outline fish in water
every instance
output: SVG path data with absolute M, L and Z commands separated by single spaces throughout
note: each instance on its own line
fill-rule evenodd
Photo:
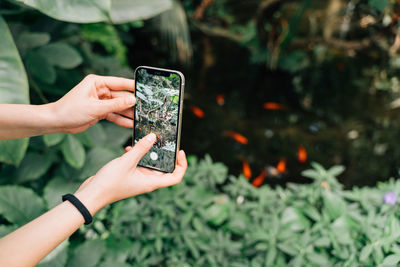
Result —
M 190 108 L 192 112 L 196 117 L 200 118 L 204 118 L 205 114 L 203 110 L 196 106 L 192 105 L 191 104 Z
M 230 137 L 236 141 L 237 142 L 241 144 L 246 144 L 248 143 L 248 139 L 244 136 L 236 132 L 232 131 L 225 131 L 224 130 L 223 135 Z
M 249 164 L 247 160 L 245 159 L 243 159 L 242 162 L 242 172 L 244 176 L 248 179 L 250 179 L 252 175 L 252 172 Z
M 285 110 L 286 108 L 285 106 L 279 103 L 273 102 L 267 102 L 265 103 L 264 103 L 263 107 L 265 108 L 263 109 L 272 110 Z
M 279 173 L 285 173 L 286 171 L 286 159 L 282 158 L 282 160 L 281 158 L 276 167 L 276 168 Z
M 255 178 L 254 179 L 252 182 L 253 186 L 258 187 L 262 185 L 266 177 L 266 171 L 264 168 L 259 175 Z

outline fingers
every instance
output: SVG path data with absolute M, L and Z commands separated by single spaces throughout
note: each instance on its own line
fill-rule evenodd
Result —
M 96 88 L 106 87 L 110 89 L 111 90 L 119 90 L 134 91 L 134 88 L 135 84 L 134 80 L 130 79 L 123 78 L 110 76 L 102 76 L 92 75 L 90 76 L 94 76 Z
M 96 100 L 98 101 L 99 111 L 100 112 L 105 115 L 106 114 L 116 112 L 120 112 L 130 108 L 136 103 L 136 100 L 133 94 L 129 95 L 131 96 L 123 97 L 119 97 L 110 99 L 102 100 Z
M 134 93 L 125 91 L 109 91 L 110 93 L 111 98 L 125 97 L 129 97 L 133 95 L 134 95 Z
M 118 114 L 114 113 L 108 113 L 106 117 L 107 120 L 112 122 L 122 127 L 129 128 L 133 128 L 133 121 L 131 118 L 127 118 Z
M 134 116 L 134 112 L 132 108 L 129 108 L 120 112 L 117 113 L 120 114 L 131 119 L 133 119 Z
M 175 184 L 179 183 L 183 177 L 187 169 L 187 161 L 185 153 L 183 150 L 180 150 L 178 154 L 178 158 L 176 167 L 172 175 L 172 176 L 176 179 L 171 182 L 176 182 Z
M 125 148 L 125 153 L 126 153 L 132 150 L 133 147 L 132 146 L 128 146 L 126 147 Z
M 153 182 L 157 184 L 156 187 L 159 188 L 166 187 L 178 184 L 180 183 L 187 169 L 187 163 L 186 156 L 183 150 L 180 150 L 178 154 L 178 159 L 176 167 L 173 173 L 165 175 L 165 177 L 158 178 Z
M 150 133 L 137 142 L 131 150 L 127 153 L 122 156 L 126 162 L 128 164 L 133 167 L 137 167 L 136 166 L 142 157 L 148 152 L 155 142 L 156 140 L 156 136 L 154 133 Z

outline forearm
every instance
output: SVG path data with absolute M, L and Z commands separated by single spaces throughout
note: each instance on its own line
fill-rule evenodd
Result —
M 40 105 L 7 104 L 0 104 L 0 140 L 21 138 L 40 135 L 49 133 L 58 132 L 53 126 L 56 125 L 56 116 L 52 108 L 52 104 Z
M 84 223 L 84 219 L 80 212 L 70 202 L 66 201 L 27 224 L 6 236 L 0 240 L 0 266 L 34 266 L 62 242 L 71 235 Z M 88 194 L 84 193 L 77 193 L 75 194 L 85 205 L 93 216 L 102 206 L 98 199 L 93 196 L 93 191 Z

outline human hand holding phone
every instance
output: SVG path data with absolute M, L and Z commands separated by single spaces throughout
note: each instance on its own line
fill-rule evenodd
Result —
M 106 119 L 117 124 L 117 125 L 129 128 L 133 128 L 133 112 L 132 107 L 137 103 L 133 93 L 135 85 L 134 80 L 108 76 L 89 75 L 59 100 L 52 103 L 40 105 L 8 104 L 0 104 L 0 121 L 0 140 L 13 139 L 35 136 L 53 133 L 76 133 L 84 131 L 93 125 L 99 120 Z
M 118 200 L 152 191 L 159 188 L 177 184 L 182 180 L 187 167 L 187 163 L 185 153 L 179 150 L 176 167 L 173 173 L 165 173 L 141 167 L 137 167 L 137 163 L 149 150 L 153 145 L 156 139 L 155 134 L 149 134 L 143 138 L 133 147 L 128 147 L 125 154 L 111 161 L 98 171 L 97 174 L 87 179 L 81 186 L 74 195 L 81 201 L 93 216 L 99 210 L 103 207 Z M 36 266 L 42 259 L 62 242 L 76 231 L 84 222 L 84 218 L 77 208 L 68 201 L 65 201 L 27 224 L 4 237 L 0 239 L 0 266 Z
M 133 128 L 133 114 L 132 107 L 136 102 L 133 92 L 134 90 L 134 80 L 123 78 L 107 76 L 100 76 L 91 74 L 87 76 L 76 86 L 64 96 L 57 101 L 48 105 L 55 118 L 53 126 L 53 132 L 57 132 L 76 133 L 84 131 L 100 120 L 105 119 L 115 123 L 120 126 L 129 128 Z
M 143 138 L 133 147 L 127 147 L 125 154 L 120 157 L 113 160 L 107 164 L 94 175 L 86 180 L 77 191 L 75 195 L 88 209 L 93 216 L 101 208 L 116 201 L 152 191 L 156 189 L 177 184 L 182 180 L 187 168 L 187 163 L 186 156 L 183 150 L 179 151 L 177 159 L 177 163 L 175 169 L 172 173 L 167 173 L 136 166 L 140 160 L 150 149 L 156 140 L 155 134 L 151 133 Z

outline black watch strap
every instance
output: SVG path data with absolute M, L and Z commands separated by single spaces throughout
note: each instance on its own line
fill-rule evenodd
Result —
M 87 225 L 91 223 L 92 221 L 92 216 L 88 210 L 78 198 L 77 198 L 72 194 L 67 194 L 62 196 L 62 201 L 66 201 L 67 200 L 75 206 L 82 215 L 85 221 L 85 223 L 83 224 Z

